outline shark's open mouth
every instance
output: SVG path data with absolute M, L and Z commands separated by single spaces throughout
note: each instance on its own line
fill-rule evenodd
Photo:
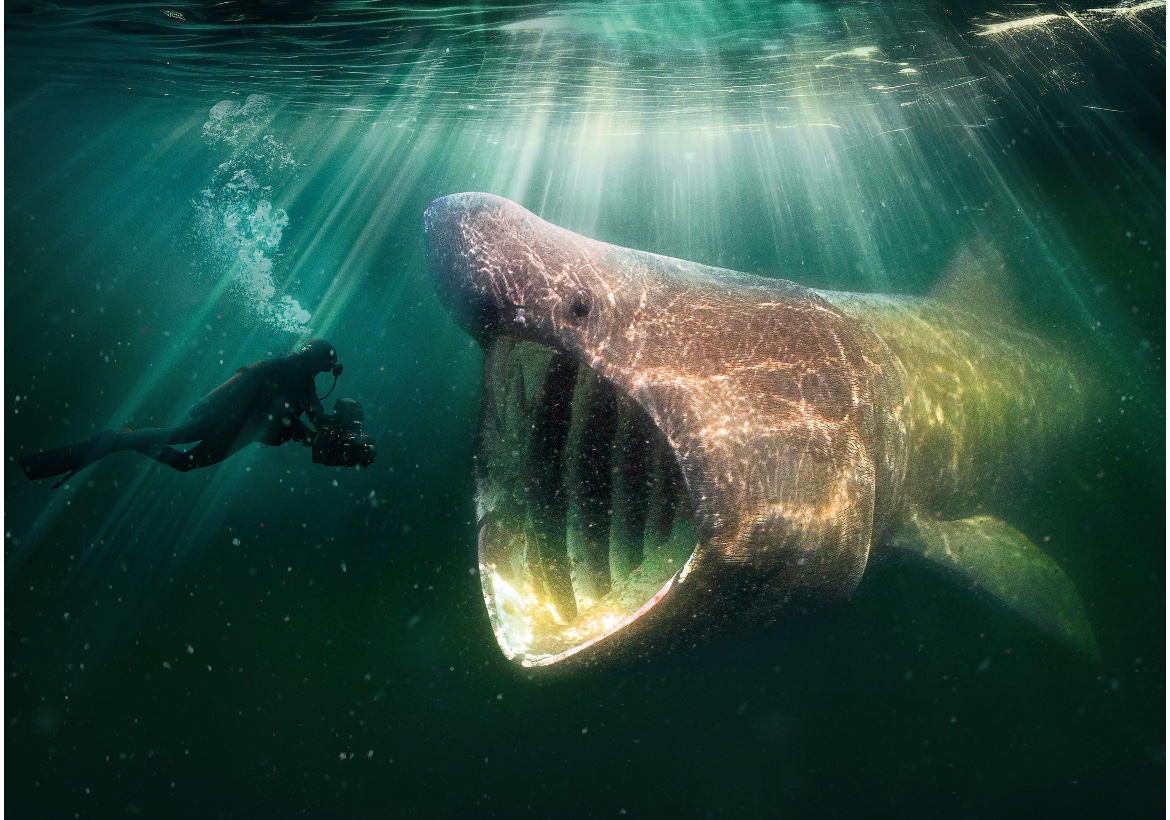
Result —
M 574 654 L 635 620 L 661 599 L 694 552 L 698 542 L 686 487 L 673 451 L 648 414 L 634 400 L 569 355 L 538 344 L 504 337 L 492 342 L 484 357 L 484 394 L 477 468 L 480 570 L 487 607 L 496 637 L 506 656 L 526 666 L 547 665 Z

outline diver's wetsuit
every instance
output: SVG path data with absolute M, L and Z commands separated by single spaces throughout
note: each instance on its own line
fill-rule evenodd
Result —
M 331 345 L 325 353 L 315 339 L 296 354 L 260 361 L 239 369 L 234 376 L 188 410 L 189 420 L 182 425 L 115 432 L 107 429 L 79 443 L 20 457 L 16 460 L 28 478 L 38 479 L 67 474 L 56 487 L 81 469 L 114 452 L 131 449 L 177 470 L 185 471 L 218 463 L 252 442 L 275 446 L 290 440 L 308 444 L 315 432 L 299 417 L 306 413 L 316 426 L 325 413 L 316 393 L 314 379 L 317 373 L 330 371 L 336 358 Z M 179 450 L 170 445 L 199 442 L 188 450 Z

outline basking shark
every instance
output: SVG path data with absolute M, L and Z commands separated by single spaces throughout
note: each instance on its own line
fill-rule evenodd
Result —
M 588 663 L 805 613 L 851 596 L 873 554 L 883 550 L 915 553 L 997 599 L 1088 660 L 1099 655 L 1079 594 L 1057 563 L 1014 527 L 982 510 L 1020 469 L 1037 464 L 1075 433 L 1085 412 L 1087 381 L 1061 349 L 958 298 L 919 298 L 825 291 L 606 244 L 547 223 L 514 202 L 481 192 L 438 198 L 423 216 L 434 286 L 450 315 L 484 349 L 484 382 L 476 471 L 480 576 L 490 621 L 503 654 L 522 667 Z

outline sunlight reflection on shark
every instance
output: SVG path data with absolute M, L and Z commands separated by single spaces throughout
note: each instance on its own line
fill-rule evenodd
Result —
M 451 315 L 486 351 L 477 476 L 480 566 L 484 595 L 497 640 L 506 656 L 524 667 L 583 662 L 650 650 L 696 636 L 801 614 L 852 595 L 875 549 L 898 549 L 919 555 L 986 591 L 1086 658 L 1097 658 L 1096 644 L 1077 591 L 1058 565 L 1012 526 L 981 511 L 1020 467 L 1041 463 L 1057 443 L 1069 440 L 1083 419 L 1087 387 L 1070 360 L 1052 345 L 962 299 L 960 280 L 951 297 L 917 298 L 823 291 L 605 244 L 549 224 L 507 199 L 471 192 L 436 199 L 423 218 L 434 285 Z M 955 280 L 976 279 L 994 253 L 960 255 Z

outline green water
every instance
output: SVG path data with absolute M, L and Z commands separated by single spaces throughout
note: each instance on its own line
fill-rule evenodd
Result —
M 262 1 L 198 5 L 5 4 L 5 806 L 12 817 L 758 817 L 1162 816 L 1165 780 L 1165 7 L 1100 12 L 1098 5 L 717 3 L 403 7 L 349 1 L 298 6 Z M 470 189 L 506 195 L 556 224 L 617 244 L 834 289 L 924 294 L 966 241 L 987 239 L 1009 260 L 1007 286 L 1023 316 L 1101 370 L 1106 388 L 1081 437 L 995 509 L 1058 559 L 1083 596 L 1104 660 L 1082 664 L 1004 608 L 909 560 L 874 561 L 851 602 L 819 617 L 574 675 L 543 677 L 512 668 L 495 645 L 476 574 L 472 463 L 480 388 L 480 351 L 443 312 L 427 278 L 420 215 L 433 198 Z M 287 350 L 301 331 L 329 335 L 346 367 L 335 394 L 359 399 L 380 454 L 369 471 L 323 469 L 298 448 L 247 449 L 220 466 L 181 475 L 127 452 L 102 461 L 57 491 L 26 481 L 11 458 L 103 429 L 177 423 L 189 405 L 245 363 Z M 1056 17 L 998 32 L 988 27 L 1047 14 Z

